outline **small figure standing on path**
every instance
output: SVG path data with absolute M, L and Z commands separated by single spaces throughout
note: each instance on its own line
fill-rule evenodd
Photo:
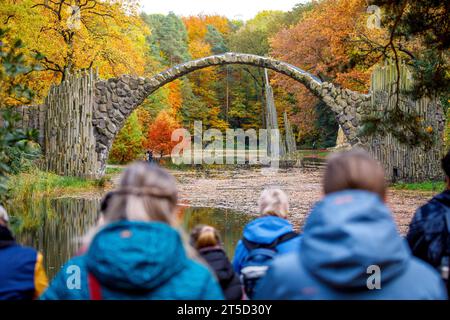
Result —
M 153 152 L 150 150 L 148 150 L 146 154 L 147 156 L 147 161 L 150 163 L 154 162 L 153 161 Z

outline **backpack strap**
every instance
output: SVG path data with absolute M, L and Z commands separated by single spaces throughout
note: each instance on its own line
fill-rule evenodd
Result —
M 90 272 L 88 274 L 88 284 L 90 296 L 91 301 L 92 300 L 102 300 L 101 289 L 100 283 L 99 282 L 95 276 Z
M 275 250 L 276 247 L 280 244 L 287 241 L 299 236 L 299 234 L 293 231 L 284 234 L 275 239 L 274 241 L 269 244 L 262 244 L 250 241 L 244 237 L 243 236 L 242 241 L 244 245 L 248 251 L 253 251 L 251 250 L 262 248 Z

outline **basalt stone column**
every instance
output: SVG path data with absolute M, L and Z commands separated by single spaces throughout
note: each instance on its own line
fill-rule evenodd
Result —
M 95 149 L 97 154 L 96 159 L 100 174 L 105 174 L 106 164 L 113 141 L 115 137 L 124 125 L 126 120 L 137 106 L 141 104 L 152 90 L 152 86 L 149 79 L 132 77 L 124 75 L 118 78 L 115 78 L 104 81 L 98 81 L 95 85 L 95 100 L 93 122 L 96 145 Z
M 422 97 L 416 100 L 402 93 L 412 89 L 414 81 L 406 65 L 400 65 L 400 98 L 398 104 L 396 91 L 397 69 L 395 64 L 386 64 L 375 69 L 372 75 L 371 88 L 372 98 L 369 110 L 375 115 L 382 115 L 396 107 L 400 108 L 402 112 L 412 115 L 418 120 L 417 125 L 430 136 L 431 146 L 424 143 L 416 145 L 400 142 L 390 131 L 383 134 L 375 134 L 367 138 L 366 145 L 370 154 L 384 166 L 388 180 L 393 181 L 418 182 L 428 180 L 443 180 L 443 175 L 440 166 L 440 160 L 443 155 L 443 134 L 445 126 L 445 115 L 437 97 Z
M 46 108 L 44 138 L 44 148 L 45 168 L 60 175 L 84 177 L 89 178 L 97 178 L 101 176 L 98 166 L 96 149 L 96 139 L 94 135 L 93 119 L 94 99 L 94 85 L 96 78 L 91 69 L 90 73 L 80 73 L 73 75 L 67 75 L 65 80 L 60 85 L 51 87 L 49 94 L 45 101 Z

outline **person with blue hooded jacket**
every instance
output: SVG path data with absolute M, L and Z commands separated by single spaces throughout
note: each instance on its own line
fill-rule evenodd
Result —
M 287 220 L 287 216 L 289 209 L 288 197 L 281 189 L 267 189 L 262 192 L 258 202 L 259 208 L 260 216 L 246 225 L 243 232 L 243 237 L 237 244 L 233 261 L 233 267 L 237 274 L 240 274 L 241 278 L 245 277 L 244 268 L 250 264 L 253 270 L 259 259 L 260 267 L 265 270 L 271 259 L 271 254 L 281 255 L 297 250 L 300 242 L 301 238 L 294 230 L 292 224 Z M 261 256 L 254 255 L 256 261 L 248 261 L 253 258 L 252 253 L 257 251 L 257 249 L 264 251 L 269 258 Z M 252 294 L 249 290 L 253 291 L 246 282 L 243 278 L 243 284 L 250 299 Z M 258 282 L 264 275 L 264 271 L 256 276 Z
M 121 178 L 119 187 L 108 196 L 107 205 L 102 206 L 104 211 L 100 224 L 86 238 L 85 252 L 69 261 L 55 277 L 48 288 L 41 297 L 42 300 L 56 300 L 149 299 L 210 300 L 223 299 L 221 288 L 210 270 L 195 259 L 195 253 L 183 239 L 176 227 L 175 215 L 177 200 L 177 192 L 175 180 L 170 174 L 155 165 L 139 161 L 126 169 Z
M 328 161 L 324 179 L 324 189 L 325 197 L 315 205 L 306 222 L 300 247 L 296 252 L 275 259 L 266 276 L 257 287 L 256 299 L 279 299 L 320 300 L 337 299 L 341 300 L 362 299 L 446 299 L 447 295 L 444 284 L 439 275 L 432 267 L 413 256 L 405 240 L 399 235 L 394 221 L 389 210 L 384 203 L 386 188 L 383 168 L 365 152 L 360 150 L 355 150 L 332 156 Z

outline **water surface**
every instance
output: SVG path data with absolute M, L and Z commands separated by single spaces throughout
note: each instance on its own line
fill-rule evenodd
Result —
M 79 239 L 96 223 L 100 199 L 64 198 L 55 199 L 44 199 L 8 208 L 12 218 L 12 228 L 19 243 L 33 247 L 43 253 L 45 266 L 48 275 L 51 279 L 65 262 L 76 253 L 79 248 Z M 225 249 L 231 259 L 236 243 L 242 236 L 243 226 L 252 218 L 247 215 L 227 209 L 186 207 L 183 211 L 182 220 L 184 228 L 188 232 L 198 224 L 206 224 L 214 226 L 220 231 Z

